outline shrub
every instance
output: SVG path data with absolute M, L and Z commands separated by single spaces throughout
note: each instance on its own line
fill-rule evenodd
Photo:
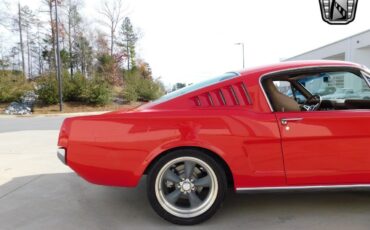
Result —
M 87 80 L 80 72 L 78 72 L 72 77 L 70 76 L 68 72 L 65 72 L 63 78 L 63 97 L 64 101 L 83 101 L 83 100 L 82 96 L 85 89 L 86 88 Z
M 149 101 L 154 100 L 161 96 L 162 93 L 161 93 L 159 84 L 157 82 L 153 81 L 150 79 L 142 79 L 141 81 L 141 85 L 138 89 L 138 95 L 140 100 L 145 101 Z
M 36 81 L 37 86 L 36 87 L 36 93 L 38 96 L 39 102 L 40 100 L 43 104 L 48 105 L 57 104 L 59 100 L 58 95 L 58 86 L 56 78 L 53 76 L 46 75 L 38 78 Z
M 27 91 L 31 91 L 33 89 L 32 84 L 27 81 L 23 76 L 17 75 L 10 75 L 0 76 L 0 102 L 6 102 L 18 101 Z
M 138 89 L 140 86 L 140 79 L 135 75 L 129 75 L 125 77 L 125 81 L 124 85 L 123 94 L 125 100 L 130 102 L 133 101 L 137 101 L 138 97 L 139 97 L 138 93 Z
M 123 91 L 123 95 L 124 99 L 130 102 L 133 101 L 137 101 L 138 99 L 138 94 L 136 88 L 136 86 L 132 84 L 126 84 L 126 85 Z
M 91 104 L 100 105 L 104 105 L 110 102 L 110 101 L 112 97 L 112 91 L 109 86 L 105 81 L 95 78 L 88 81 L 87 82 L 86 86 L 82 95 L 82 97 L 83 101 Z
M 139 72 L 135 72 L 130 74 L 130 75 L 125 77 L 124 92 L 123 91 L 124 98 L 128 101 L 134 101 L 138 100 L 145 101 L 150 101 L 156 99 L 161 96 L 162 96 L 164 91 L 160 82 L 154 81 L 150 78 L 145 78 L 138 73 Z
M 63 75 L 62 89 L 63 97 L 63 101 L 83 102 L 98 105 L 104 105 L 110 102 L 112 93 L 110 87 L 104 80 L 100 80 L 96 78 L 90 79 L 86 79 L 81 73 L 76 73 L 72 78 L 68 72 L 64 72 Z M 37 84 L 37 88 L 36 92 L 39 96 L 38 98 L 41 103 L 47 105 L 57 104 L 59 101 L 58 87 L 58 83 L 55 77 L 47 75 L 38 78 L 36 82 Z

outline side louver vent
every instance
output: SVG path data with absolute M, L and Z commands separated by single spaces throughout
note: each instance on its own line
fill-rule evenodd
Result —
M 251 105 L 252 101 L 250 96 L 244 83 L 240 82 L 234 84 L 225 86 L 211 91 L 206 92 L 197 96 L 192 99 L 195 105 L 199 107 L 205 107 L 228 106 L 240 106 Z

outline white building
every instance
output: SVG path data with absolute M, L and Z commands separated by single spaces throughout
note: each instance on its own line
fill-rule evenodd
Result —
M 287 59 L 284 61 L 305 60 L 315 60 L 319 59 L 330 60 L 335 60 L 348 61 L 358 63 L 370 67 L 370 30 L 366 31 L 341 40 L 324 46 L 307 52 Z

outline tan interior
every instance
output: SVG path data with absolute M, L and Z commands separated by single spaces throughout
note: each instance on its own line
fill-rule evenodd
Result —
M 291 98 L 280 92 L 274 84 L 272 79 L 266 79 L 264 83 L 265 89 L 268 94 L 273 107 L 274 107 L 275 111 L 280 112 L 301 111 L 300 106 L 295 100 Z

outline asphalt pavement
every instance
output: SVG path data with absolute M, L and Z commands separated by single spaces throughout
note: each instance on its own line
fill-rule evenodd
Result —
M 320 192 L 298 193 L 240 194 L 229 193 L 224 205 L 212 219 L 200 225 L 189 227 L 175 226 L 163 220 L 154 213 L 147 200 L 145 190 L 145 177 L 136 189 L 98 186 L 91 184 L 83 180 L 58 160 L 55 154 L 58 130 L 64 117 L 56 117 L 0 118 L 0 230 L 28 229 L 32 230 L 49 229 L 57 230 L 62 229 L 87 229 L 91 230 L 120 229 L 204 229 L 209 230 L 219 229 L 238 230 L 242 229 L 261 230 L 277 229 L 286 230 L 306 229 L 315 230 L 345 230 L 370 229 L 370 192 Z
M 0 118 L 0 133 L 7 132 L 17 131 L 32 130 L 58 130 L 60 127 L 62 123 L 65 118 L 65 116 L 52 116 L 48 117 L 20 117 Z

